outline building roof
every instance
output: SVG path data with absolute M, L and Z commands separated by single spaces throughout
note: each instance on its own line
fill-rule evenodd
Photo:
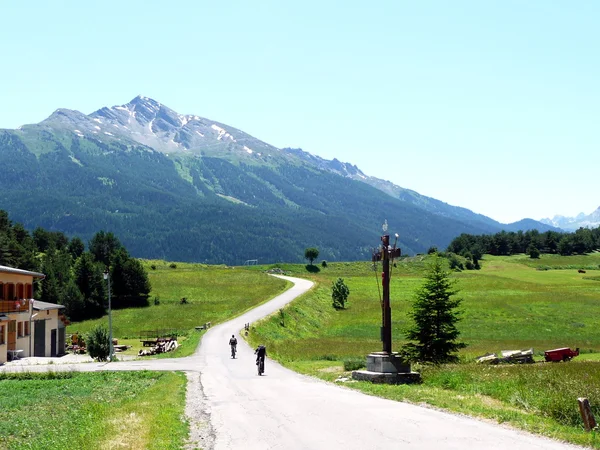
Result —
M 33 309 L 43 311 L 48 310 L 59 309 L 63 309 L 66 307 L 65 306 L 57 304 L 50 303 L 37 300 L 33 300 Z
M 45 278 L 45 275 L 41 273 L 33 272 L 20 269 L 18 269 L 6 266 L 0 265 L 0 273 L 7 273 L 31 276 L 35 278 Z

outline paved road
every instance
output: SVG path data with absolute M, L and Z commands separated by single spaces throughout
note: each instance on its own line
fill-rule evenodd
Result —
M 271 301 L 229 322 L 215 327 L 207 332 L 196 354 L 190 358 L 125 362 L 105 364 L 79 364 L 79 370 L 124 370 L 139 369 L 200 371 L 204 400 L 202 408 L 210 417 L 215 450 L 228 449 L 413 449 L 431 450 L 452 449 L 550 449 L 555 450 L 578 448 L 496 425 L 420 407 L 373 397 L 297 374 L 270 360 L 266 364 L 265 375 L 260 377 L 256 374 L 253 351 L 246 343 L 238 338 L 238 358 L 230 359 L 228 341 L 230 336 L 239 332 L 247 322 L 252 322 L 276 310 L 311 287 L 312 283 L 305 280 L 283 277 L 295 283 L 294 287 Z

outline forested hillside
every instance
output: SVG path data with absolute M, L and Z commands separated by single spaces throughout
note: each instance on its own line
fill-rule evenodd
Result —
M 252 258 L 264 263 L 283 261 L 300 262 L 306 246 L 316 246 L 326 260 L 353 260 L 370 258 L 372 247 L 378 245 L 382 222 L 387 219 L 391 230 L 400 234 L 400 245 L 406 254 L 425 252 L 432 245 L 443 249 L 460 233 L 481 234 L 498 232 L 503 226 L 488 218 L 426 198 L 396 198 L 352 177 L 364 178 L 357 168 L 338 162 L 329 166 L 299 150 L 278 149 L 233 128 L 195 116 L 183 116 L 148 98 L 138 97 L 126 105 L 102 109 L 88 116 L 77 111 L 59 110 L 39 124 L 25 126 L 18 130 L 0 130 L 0 206 L 29 230 L 40 227 L 89 240 L 98 229 L 114 232 L 135 257 L 214 263 L 241 264 Z
M 151 289 L 146 272 L 138 260 L 131 257 L 118 238 L 111 233 L 96 232 L 88 244 L 88 252 L 83 241 L 78 237 L 69 238 L 62 232 L 50 232 L 38 226 L 31 234 L 21 224 L 12 222 L 5 211 L 0 210 L 0 265 L 43 273 L 45 277 L 40 284 L 36 284 L 34 295 L 35 299 L 65 306 L 65 314 L 72 320 L 82 320 L 103 316 L 107 307 L 107 283 L 104 279 L 104 272 L 109 271 L 111 279 L 112 307 L 116 309 L 133 306 L 146 306 L 148 302 L 148 295 Z

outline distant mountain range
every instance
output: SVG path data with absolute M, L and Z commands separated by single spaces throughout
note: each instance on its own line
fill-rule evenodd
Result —
M 560 215 L 555 215 L 552 219 L 548 218 L 540 220 L 541 223 L 568 231 L 574 231 L 580 228 L 596 228 L 600 226 L 600 207 L 588 215 L 581 213 L 574 217 L 567 217 Z
M 378 245 L 383 221 L 388 220 L 391 232 L 400 233 L 400 243 L 405 253 L 425 252 L 430 246 L 445 248 L 452 239 L 462 233 L 479 234 L 534 229 L 545 231 L 554 227 L 529 219 L 511 224 L 502 224 L 464 208 L 453 206 L 365 174 L 357 166 L 336 160 L 329 161 L 299 149 L 277 148 L 230 126 L 194 115 L 182 115 L 147 97 L 139 96 L 127 104 L 102 108 L 89 115 L 66 109 L 59 109 L 39 124 L 21 126 L 18 130 L 0 130 L 0 208 L 8 211 L 12 219 L 31 229 L 39 226 L 88 239 L 97 230 L 113 231 L 136 257 L 235 264 L 251 259 L 267 262 L 302 260 L 304 248 L 316 245 L 321 251 L 320 258 L 331 260 L 352 260 L 369 258 L 373 247 Z

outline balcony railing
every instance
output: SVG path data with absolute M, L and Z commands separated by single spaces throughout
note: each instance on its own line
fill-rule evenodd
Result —
M 17 300 L 0 300 L 0 313 L 11 313 L 28 312 L 30 309 L 30 303 L 31 299 L 21 299 Z

